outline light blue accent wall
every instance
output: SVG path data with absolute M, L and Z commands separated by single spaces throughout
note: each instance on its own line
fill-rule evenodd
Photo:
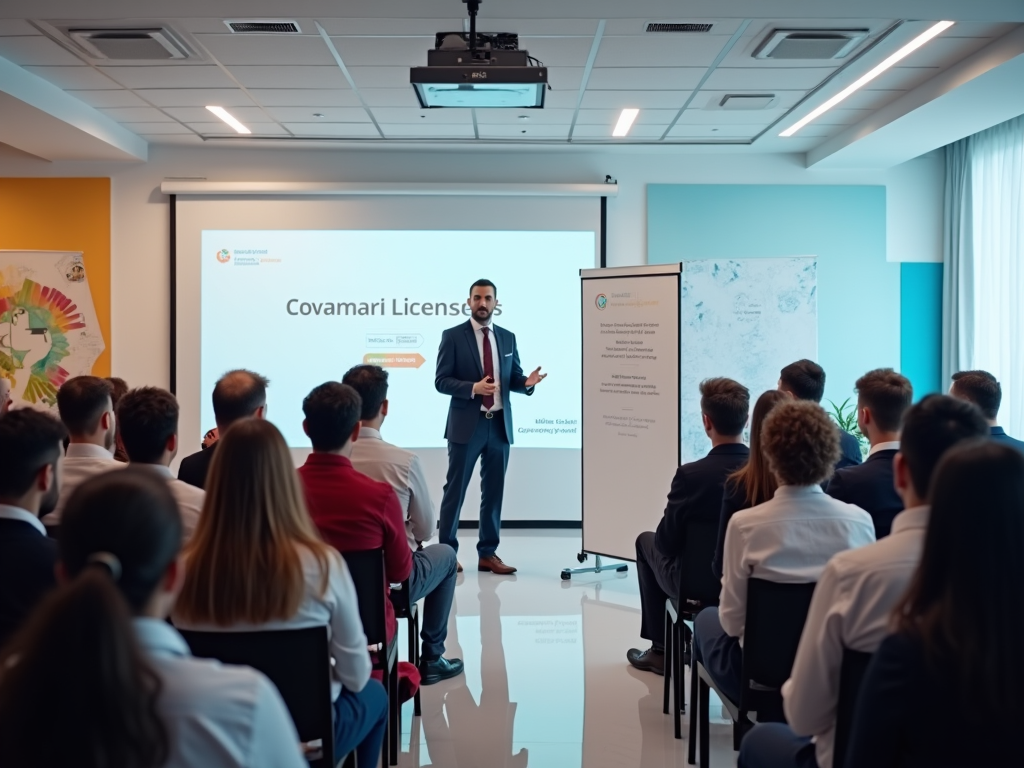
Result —
M 942 392 L 947 388 L 941 380 L 942 298 L 943 265 L 939 263 L 908 263 L 901 263 L 901 370 L 913 383 L 916 399 L 933 392 Z
M 827 373 L 826 399 L 839 402 L 853 395 L 854 381 L 869 369 L 881 367 L 901 368 L 901 264 L 886 261 L 886 189 L 882 186 L 793 185 L 648 185 L 648 262 L 653 264 L 705 258 L 761 258 L 814 255 L 818 257 L 818 315 L 819 361 Z

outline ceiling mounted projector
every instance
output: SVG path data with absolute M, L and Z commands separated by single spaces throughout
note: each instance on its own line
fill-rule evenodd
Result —
M 436 34 L 435 49 L 428 51 L 428 66 L 410 68 L 410 81 L 423 108 L 543 108 L 548 81 L 547 68 L 518 48 L 518 35 L 510 33 L 476 33 L 476 18 L 481 0 L 463 0 L 469 10 L 470 32 L 449 32 Z

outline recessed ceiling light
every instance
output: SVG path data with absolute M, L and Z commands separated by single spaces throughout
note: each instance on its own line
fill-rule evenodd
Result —
M 521 115 L 517 118 L 522 121 L 526 121 L 529 120 L 529 116 L 525 115 Z
M 251 130 L 245 126 L 225 109 L 219 106 L 208 106 L 205 108 L 214 114 L 223 121 L 229 125 L 240 134 L 251 134 Z
M 613 130 L 612 135 L 615 137 L 623 137 L 627 135 L 632 125 L 639 113 L 639 109 L 631 108 L 625 108 L 621 112 L 616 125 Z
M 321 113 L 317 112 L 319 113 L 313 113 L 312 117 L 319 118 L 325 118 L 325 113 Z
M 807 115 L 779 134 L 782 137 L 790 137 L 803 127 L 850 96 L 914 51 L 950 27 L 954 25 L 954 21 L 940 21 L 912 40 L 852 84 L 813 110 Z

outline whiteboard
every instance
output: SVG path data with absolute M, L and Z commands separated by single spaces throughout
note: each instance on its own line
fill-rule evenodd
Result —
M 663 516 L 665 500 L 679 462 L 679 265 L 664 265 L 661 274 L 650 274 L 651 268 L 637 268 L 637 274 L 623 274 L 624 270 L 611 270 L 613 277 L 589 277 L 600 270 L 586 270 L 582 276 L 583 426 L 583 534 L 583 550 L 628 560 L 635 560 L 635 539 L 640 532 L 654 530 Z

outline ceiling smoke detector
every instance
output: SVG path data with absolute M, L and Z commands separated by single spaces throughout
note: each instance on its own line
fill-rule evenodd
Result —
M 774 29 L 762 42 L 752 54 L 753 58 L 780 60 L 831 60 L 844 58 L 858 46 L 869 34 L 868 29 L 814 30 Z
M 297 22 L 286 20 L 246 20 L 234 21 L 226 20 L 224 22 L 233 33 L 256 34 L 301 34 L 301 30 Z
M 96 59 L 116 61 L 160 61 L 188 59 L 191 53 L 176 37 L 171 31 L 165 28 L 72 28 L 67 31 L 68 36 L 83 50 L 90 56 Z

